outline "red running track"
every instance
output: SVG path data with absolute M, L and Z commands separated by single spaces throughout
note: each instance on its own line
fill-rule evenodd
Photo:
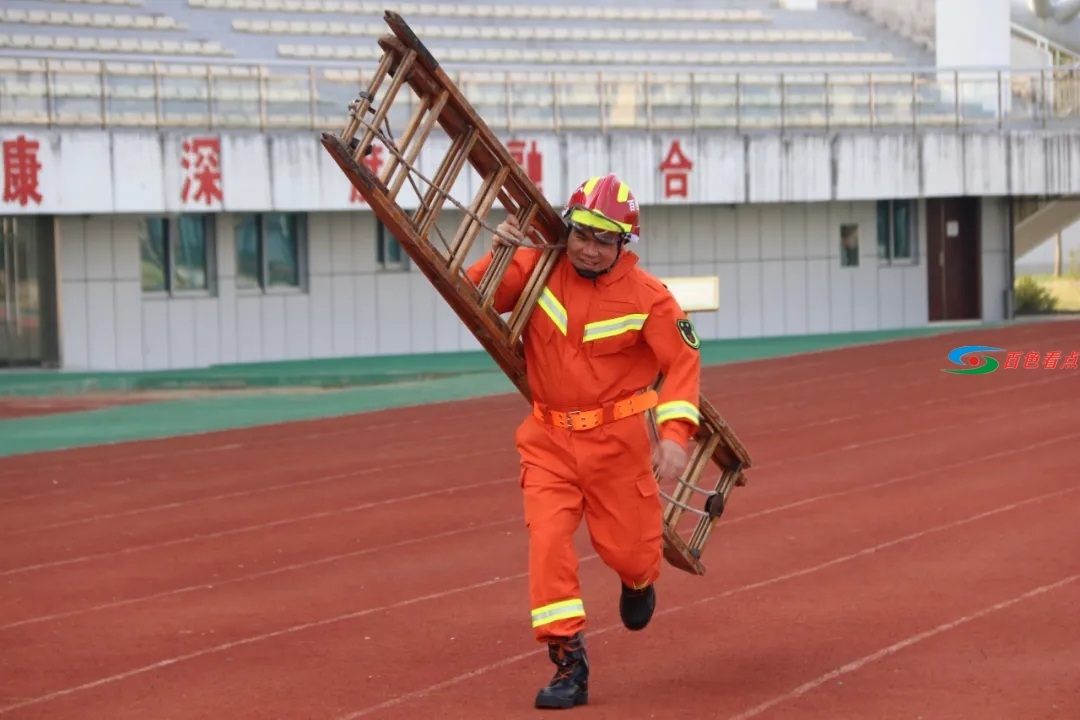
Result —
M 138 404 L 152 401 L 153 397 L 146 397 L 115 394 L 113 395 L 64 397 L 60 396 L 20 397 L 8 397 L 0 398 L 0 420 L 88 411 L 121 405 Z
M 527 623 L 526 548 L 511 434 L 526 411 L 519 397 L 508 396 L 200 436 L 0 459 L 0 718 L 313 718 L 513 718 L 533 716 L 532 697 L 552 672 Z M 900 342 L 706 370 L 705 390 L 750 449 L 757 463 L 747 487 L 737 489 L 707 548 L 705 578 L 664 569 L 656 619 L 644 633 L 630 634 L 617 621 L 617 578 L 594 557 L 583 529 L 578 538 L 593 667 L 591 705 L 573 711 L 574 718 L 870 718 L 1080 718 L 1080 565 L 1079 426 L 1080 371 L 1010 370 L 972 378 L 941 373 L 948 350 L 966 342 L 1022 350 L 1080 350 L 1080 323 L 1054 322 Z

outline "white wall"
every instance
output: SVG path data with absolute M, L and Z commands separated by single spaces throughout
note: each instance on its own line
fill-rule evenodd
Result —
M 237 291 L 231 213 L 217 215 L 216 288 L 209 297 L 144 298 L 140 290 L 137 216 L 59 217 L 62 352 L 64 368 L 161 369 L 239 362 L 473 350 L 481 348 L 419 270 L 381 272 L 376 266 L 374 215 L 365 211 L 309 214 L 307 289 L 273 294 Z M 644 242 L 636 247 L 646 268 L 659 276 L 714 275 L 720 278 L 721 310 L 694 316 L 702 337 L 709 339 L 855 331 L 923 325 L 927 318 L 926 243 L 920 202 L 915 262 L 883 267 L 877 259 L 875 202 L 844 202 L 834 203 L 733 206 L 650 207 L 643 210 Z M 861 256 L 858 268 L 839 267 L 839 226 L 849 221 L 860 224 Z M 984 272 L 1003 272 L 1002 245 L 984 247 Z M 445 210 L 438 223 L 449 242 L 462 215 Z M 989 311 L 999 306 L 1001 287 L 983 281 Z M 486 249 L 490 238 L 483 231 L 469 258 L 474 259 Z M 999 214 L 986 213 L 988 228 Z
M 542 191 L 552 204 L 560 207 L 571 190 L 589 177 L 614 171 L 632 187 L 641 205 L 668 205 L 867 201 L 882 197 L 1014 196 L 1080 193 L 1080 142 L 1071 126 L 1054 121 L 1048 129 L 998 132 L 995 124 L 983 119 L 979 128 L 955 130 L 952 103 L 941 109 L 944 129 L 924 128 L 913 134 L 905 105 L 910 99 L 910 89 L 900 97 L 898 126 L 862 131 L 855 127 L 839 134 L 708 131 L 527 133 L 517 138 L 536 142 L 543 155 Z M 353 188 L 337 164 L 310 133 L 227 133 L 206 138 L 220 140 L 221 198 L 208 206 L 180 196 L 185 181 L 181 148 L 188 135 L 175 132 L 52 130 L 44 128 L 0 128 L 0 141 L 22 137 L 39 143 L 41 203 L 0 202 L 3 214 L 68 216 L 192 212 L 350 212 Z M 676 140 L 691 164 L 687 195 L 665 198 L 662 162 Z M 450 146 L 446 138 L 433 137 L 423 146 L 418 163 L 421 174 L 431 179 Z M 467 204 L 480 189 L 480 176 L 468 166 L 453 185 L 452 196 Z M 1022 87 L 1032 123 L 1040 119 L 1035 85 Z M 411 183 L 406 183 L 395 201 L 409 211 L 418 205 Z M 964 87 L 966 97 L 988 88 L 994 99 L 995 74 L 990 85 Z M 417 188 L 426 189 L 427 183 L 416 178 Z M 986 108 L 996 114 L 995 98 Z
M 875 202 L 830 203 L 678 208 L 645 208 L 642 229 L 647 236 L 640 250 L 647 269 L 658 275 L 714 275 L 720 278 L 721 307 L 716 313 L 694 315 L 701 336 L 707 339 L 856 331 L 923 325 L 927 319 L 926 275 L 920 258 L 925 255 L 925 235 L 919 231 L 916 264 L 880 267 L 877 258 Z M 841 268 L 839 256 L 839 225 L 851 222 L 859 223 L 860 263 L 858 268 Z M 663 237 L 673 238 L 667 243 L 656 242 Z
M 999 321 L 1005 318 L 1005 306 L 1004 293 L 1010 286 L 1009 277 L 1012 260 L 1008 245 L 1009 231 L 1009 201 L 998 198 L 984 198 L 981 202 L 981 224 L 982 228 L 981 247 L 982 317 L 984 321 Z
M 1010 0 L 936 0 L 935 47 L 937 67 L 949 70 L 971 69 L 980 71 L 965 73 L 962 77 L 961 97 L 967 102 L 981 102 L 985 110 L 995 112 L 1000 101 L 1006 113 L 1012 107 L 1011 93 L 1004 93 L 998 98 L 996 69 L 1009 66 L 1013 50 L 1012 41 Z M 944 98 L 954 98 L 953 75 L 939 74 L 938 79 L 943 85 L 940 89 Z
M 935 45 L 937 65 L 942 68 L 974 68 L 983 69 L 1009 66 L 1010 61 L 1011 41 L 1011 13 L 1010 0 L 936 0 L 934 11 L 936 16 L 935 31 Z
M 1010 38 L 1010 65 L 1029 68 L 1048 67 L 1052 66 L 1052 56 L 1049 50 L 1038 46 L 1033 40 L 1013 33 Z
M 215 290 L 205 297 L 144 297 L 140 288 L 137 216 L 59 217 L 62 355 L 65 368 L 124 369 L 166 369 L 228 363 L 476 349 L 480 347 L 419 271 L 376 271 L 375 216 L 369 212 L 310 213 L 307 289 L 270 292 L 236 290 L 232 214 L 217 215 Z M 447 218 L 440 221 L 444 234 L 454 231 Z M 436 331 L 436 317 L 444 324 Z

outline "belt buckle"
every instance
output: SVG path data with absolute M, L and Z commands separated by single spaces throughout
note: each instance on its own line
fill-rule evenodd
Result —
M 578 430 L 574 424 L 574 420 L 575 416 L 579 416 L 582 412 L 579 410 L 572 410 L 565 413 L 567 425 L 567 429 L 574 431 Z

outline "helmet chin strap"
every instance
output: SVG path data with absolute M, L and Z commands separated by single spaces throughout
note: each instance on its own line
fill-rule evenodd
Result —
M 621 249 L 625 243 L 625 241 L 621 241 L 617 247 L 617 253 L 615 258 L 609 267 L 603 270 L 595 271 L 585 270 L 575 267 L 574 269 L 580 277 L 587 279 L 595 279 L 610 272 L 617 264 L 621 256 Z

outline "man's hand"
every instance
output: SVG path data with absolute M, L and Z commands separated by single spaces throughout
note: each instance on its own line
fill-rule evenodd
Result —
M 662 439 L 654 451 L 653 456 L 653 464 L 659 480 L 666 482 L 674 481 L 685 470 L 688 460 L 687 452 L 675 441 L 670 439 Z
M 498 225 L 496 229 L 496 233 L 493 233 L 492 248 L 492 252 L 502 246 L 511 246 L 512 244 L 500 236 L 500 234 L 509 236 L 522 243 L 527 243 L 527 239 L 520 229 L 519 222 L 516 216 L 511 214 L 506 220 Z

